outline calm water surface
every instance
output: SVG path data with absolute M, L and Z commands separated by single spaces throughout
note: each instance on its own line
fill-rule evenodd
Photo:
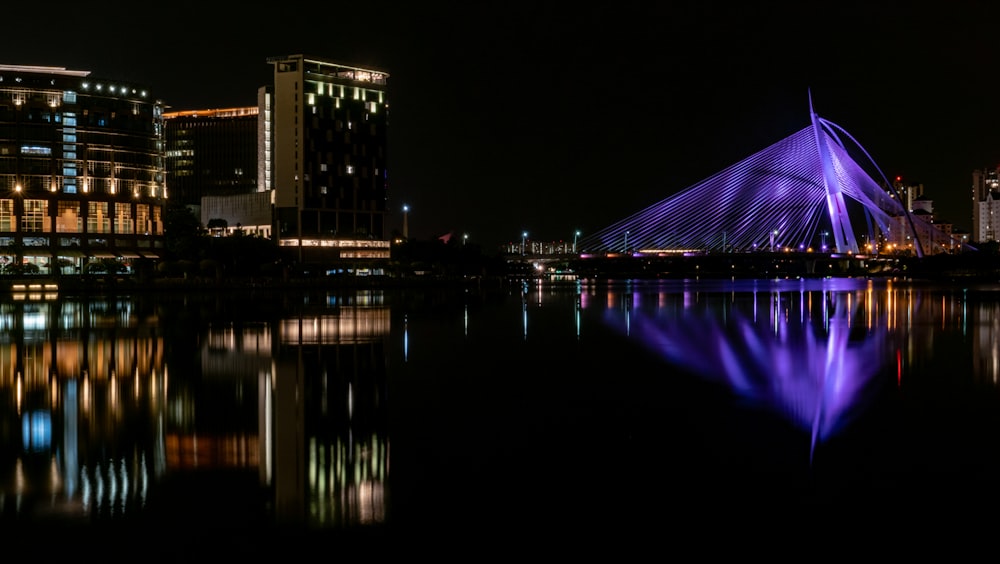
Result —
M 680 543 L 713 550 L 717 539 L 826 536 L 845 527 L 868 532 L 971 520 L 968 507 L 996 506 L 1000 471 L 1000 285 L 936 286 L 883 279 L 642 281 L 553 285 L 536 281 L 472 289 L 371 289 L 305 293 L 88 297 L 48 295 L 15 296 L 0 303 L 0 526 L 6 541 L 0 553 L 91 560 L 188 561 L 199 556 L 279 558 L 320 549 L 330 554 L 451 556 L 476 561 L 500 553 L 637 555 Z

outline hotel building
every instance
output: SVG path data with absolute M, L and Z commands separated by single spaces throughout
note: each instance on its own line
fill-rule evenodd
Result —
M 162 141 L 162 106 L 144 87 L 120 81 L 92 78 L 89 71 L 68 70 L 61 67 L 0 65 L 0 272 L 34 272 L 53 275 L 85 272 L 88 264 L 105 258 L 125 262 L 162 256 L 163 210 L 166 194 Z
M 390 251 L 386 231 L 388 184 L 387 157 L 387 131 L 388 125 L 387 72 L 299 55 L 269 58 L 274 68 L 273 86 L 259 90 L 258 101 L 263 116 L 261 136 L 265 186 L 273 187 L 275 230 L 280 250 L 299 262 L 327 264 L 331 259 L 362 265 L 389 258 Z
M 275 70 L 273 83 L 258 90 L 258 107 L 191 110 L 165 113 L 168 179 L 172 198 L 179 197 L 191 210 L 196 210 L 204 227 L 213 219 L 225 220 L 227 232 L 239 228 L 245 233 L 271 237 L 289 262 L 315 266 L 319 270 L 352 272 L 358 274 L 377 272 L 391 254 L 386 232 L 388 185 L 387 156 L 388 105 L 386 72 L 300 55 L 269 58 Z

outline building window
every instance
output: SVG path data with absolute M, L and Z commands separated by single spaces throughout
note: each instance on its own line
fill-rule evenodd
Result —
M 44 232 L 49 232 L 47 217 L 47 200 L 27 199 L 24 202 L 24 214 L 21 220 L 21 231 L 25 233 Z
M 108 211 L 108 202 L 88 202 L 87 232 L 92 233 L 110 233 L 110 217 Z
M 77 233 L 82 232 L 82 217 L 80 211 L 80 204 L 76 202 L 59 201 L 58 204 L 58 215 L 56 219 L 56 231 L 60 233 Z
M 17 219 L 14 213 L 14 200 L 10 199 L 0 199 L 0 231 L 7 232 L 14 232 L 16 229 L 16 223 Z
M 154 205 L 152 208 L 152 217 L 153 227 L 156 235 L 163 235 L 163 225 L 161 219 L 161 215 L 162 207 Z
M 151 231 L 151 226 L 149 220 L 149 204 L 136 204 L 136 224 L 138 233 L 142 234 L 149 235 Z
M 131 205 L 128 203 L 115 203 L 115 232 L 121 234 L 135 234 L 134 223 L 131 210 Z

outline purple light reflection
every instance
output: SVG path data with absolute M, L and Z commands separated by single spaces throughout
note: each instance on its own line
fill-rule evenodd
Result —
M 636 297 L 634 307 L 625 310 L 608 308 L 604 314 L 609 323 L 624 330 L 670 361 L 702 377 L 726 384 L 740 396 L 780 414 L 810 434 L 810 461 L 818 443 L 828 439 L 843 429 L 871 396 L 877 382 L 875 377 L 894 359 L 887 329 L 864 326 L 863 292 L 831 291 L 754 292 L 752 301 L 747 299 L 709 303 L 704 296 L 695 301 L 687 294 L 671 294 L 679 303 L 666 308 L 640 306 Z M 763 300 L 767 301 L 766 309 L 757 305 Z

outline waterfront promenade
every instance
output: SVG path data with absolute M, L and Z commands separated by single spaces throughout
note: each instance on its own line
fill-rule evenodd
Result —
M 285 275 L 172 277 L 127 275 L 101 276 L 48 276 L 0 277 L 0 291 L 20 295 L 153 292 L 302 290 L 340 288 L 470 287 L 483 288 L 500 287 L 512 281 L 528 279 L 598 283 L 602 281 L 640 279 L 711 279 L 863 277 L 945 281 L 1000 281 L 1000 254 L 977 252 L 935 255 L 925 257 L 844 255 L 833 253 L 704 253 L 649 256 L 639 255 L 512 255 L 497 263 L 503 267 L 480 269 L 473 274 L 463 274 L 462 268 L 449 268 L 417 275 L 403 270 L 387 275 L 357 276 L 293 276 Z
M 548 259 L 544 257 L 521 257 L 511 260 L 511 272 L 527 276 L 543 276 L 547 272 L 571 272 L 578 278 L 591 280 L 612 279 L 745 278 L 886 277 L 914 279 L 955 280 L 1000 280 L 1000 255 L 976 251 L 956 254 L 942 254 L 923 257 L 886 255 L 878 256 L 819 253 L 756 252 L 752 253 L 702 253 L 659 255 L 631 255 L 577 256 Z

